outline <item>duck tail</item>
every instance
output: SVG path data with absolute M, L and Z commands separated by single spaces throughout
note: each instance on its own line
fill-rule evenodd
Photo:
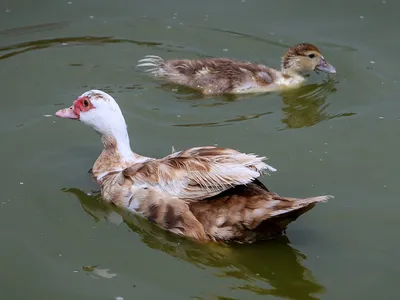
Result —
M 268 194 L 267 198 L 260 201 L 261 200 L 255 198 L 254 204 L 249 201 L 247 212 L 245 215 L 248 222 L 246 226 L 257 234 L 259 234 L 258 238 L 267 239 L 282 235 L 286 233 L 286 230 L 289 224 L 297 220 L 301 216 L 311 210 L 318 203 L 325 202 L 334 197 L 330 195 L 326 195 L 301 199 L 299 198 L 283 197 L 271 192 L 267 192 Z
M 278 224 L 278 233 L 284 233 L 288 225 L 298 219 L 302 215 L 309 211 L 318 203 L 322 203 L 334 197 L 330 195 L 323 195 L 325 196 L 320 196 L 302 199 L 281 197 L 274 198 L 274 200 L 280 200 L 283 202 L 287 202 L 288 207 L 280 209 L 273 213 L 269 215 L 270 219 L 266 220 L 267 222 L 264 226 L 271 226 L 271 222 L 276 227 Z
M 330 195 L 322 195 L 324 196 L 319 196 L 302 199 L 298 199 L 297 202 L 298 203 L 301 205 L 301 204 L 306 205 L 314 203 L 322 203 L 326 202 L 330 199 L 334 198 L 334 196 Z
M 274 197 L 274 200 L 279 200 L 287 203 L 288 205 L 288 211 L 295 210 L 300 208 L 305 207 L 311 204 L 323 203 L 328 201 L 330 199 L 335 198 L 334 196 L 330 195 L 323 195 L 325 196 L 320 196 L 301 199 L 297 198 L 282 197 L 278 196 Z
M 138 61 L 137 67 L 146 67 L 145 71 L 152 74 L 156 76 L 161 76 L 165 75 L 166 72 L 165 67 L 165 63 L 164 59 L 158 56 L 151 55 L 147 55 L 142 59 Z
M 300 215 L 307 211 L 311 209 L 318 203 L 322 203 L 326 202 L 331 199 L 335 197 L 331 195 L 325 195 L 321 196 L 306 198 L 302 199 L 296 198 L 283 197 L 277 196 L 272 199 L 281 201 L 280 205 L 283 206 L 282 209 L 276 211 L 272 216 L 284 215 L 288 213 L 298 211 Z

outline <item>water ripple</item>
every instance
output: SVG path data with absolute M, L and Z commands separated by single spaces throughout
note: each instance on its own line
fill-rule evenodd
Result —
M 19 43 L 3 47 L 0 48 L 0 52 L 6 52 L 6 54 L 0 55 L 0 60 L 12 57 L 30 51 L 54 47 L 78 46 L 85 45 L 94 45 L 99 46 L 107 44 L 120 43 L 131 43 L 140 46 L 152 47 L 157 46 L 163 45 L 163 43 L 146 41 L 140 41 L 128 39 L 118 39 L 111 36 L 77 36 L 73 37 L 69 37 L 46 39 L 24 42 Z
M 225 126 L 232 125 L 233 123 L 245 121 L 259 118 L 266 115 L 272 114 L 272 112 L 264 112 L 266 113 L 253 114 L 238 116 L 237 117 L 221 121 L 222 122 L 213 122 L 199 123 L 179 124 L 174 125 L 172 126 L 179 127 L 212 127 Z

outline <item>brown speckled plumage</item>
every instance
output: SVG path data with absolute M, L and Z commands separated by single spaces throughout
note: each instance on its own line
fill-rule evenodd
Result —
M 228 93 L 241 85 L 245 81 L 249 82 L 253 81 L 262 86 L 266 86 L 272 83 L 277 77 L 274 70 L 262 65 L 256 65 L 245 62 L 241 62 L 223 58 L 218 58 L 214 59 L 192 60 L 174 60 L 166 61 L 161 67 L 165 69 L 166 74 L 177 83 L 201 90 L 206 94 L 217 93 Z
M 76 111 L 84 97 L 94 107 L 87 111 L 80 111 L 80 120 L 93 127 L 102 135 L 104 150 L 95 163 L 91 173 L 100 185 L 103 199 L 108 202 L 132 212 L 138 213 L 168 231 L 200 241 L 211 241 L 248 243 L 271 238 L 283 234 L 288 224 L 313 207 L 317 203 L 326 201 L 332 196 L 323 196 L 303 199 L 282 197 L 268 190 L 258 179 L 263 173 L 276 170 L 264 162 L 264 158 L 253 154 L 245 154 L 232 149 L 210 146 L 192 148 L 171 154 L 163 158 L 157 159 L 141 156 L 132 152 L 129 147 L 125 122 L 116 102 L 111 96 L 98 90 L 96 93 L 86 92 L 74 102 L 74 106 L 57 112 L 56 116 L 70 118 L 72 111 Z M 111 114 L 107 121 L 107 113 Z
M 228 241 L 247 243 L 275 237 L 283 234 L 290 223 L 309 210 L 317 203 L 326 201 L 329 197 L 324 196 L 306 199 L 302 199 L 282 197 L 270 191 L 257 179 L 253 179 L 249 184 L 229 185 L 216 191 L 200 185 L 199 181 L 190 178 L 192 172 L 199 172 L 204 177 L 211 168 L 212 160 L 202 160 L 200 155 L 190 157 L 169 157 L 136 164 L 120 172 L 111 173 L 102 180 L 102 194 L 104 198 L 118 206 L 131 209 L 135 198 L 139 204 L 132 209 L 166 229 L 176 234 L 183 235 L 199 240 Z M 173 184 L 177 181 L 184 180 L 189 176 L 189 181 L 179 193 L 173 190 Z M 201 152 L 201 148 L 196 148 L 195 154 Z M 218 148 L 214 148 L 214 152 L 218 153 Z M 217 158 L 221 154 L 215 154 Z
M 166 60 L 159 57 L 150 55 L 140 60 L 138 66 L 144 67 L 148 67 L 147 71 L 155 76 L 176 84 L 183 85 L 200 91 L 205 94 L 248 93 L 265 92 L 274 91 L 286 88 L 299 86 L 305 80 L 303 74 L 314 70 L 323 58 L 318 48 L 311 44 L 303 43 L 290 48 L 283 57 L 282 62 L 282 68 L 280 71 L 260 64 L 256 64 L 225 58 L 188 59 Z M 307 55 L 312 52 L 316 55 L 312 59 Z

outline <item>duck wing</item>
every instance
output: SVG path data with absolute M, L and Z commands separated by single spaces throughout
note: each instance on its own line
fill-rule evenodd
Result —
M 147 187 L 159 190 L 162 194 L 188 201 L 199 201 L 214 196 L 235 186 L 249 184 L 265 172 L 277 170 L 262 161 L 266 158 L 251 154 L 245 154 L 229 148 L 220 148 L 211 146 L 209 147 L 198 147 L 175 153 L 161 159 L 153 160 L 144 162 L 125 169 L 121 174 L 125 177 L 129 177 L 135 186 Z

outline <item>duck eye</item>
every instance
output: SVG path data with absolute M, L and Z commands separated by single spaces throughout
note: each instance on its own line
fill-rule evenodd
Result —
M 88 100 L 84 100 L 84 102 L 83 103 L 86 108 L 87 106 L 88 108 L 89 104 Z
M 310 58 L 314 58 L 315 56 L 315 54 L 311 53 L 313 54 L 309 54 L 308 57 Z

